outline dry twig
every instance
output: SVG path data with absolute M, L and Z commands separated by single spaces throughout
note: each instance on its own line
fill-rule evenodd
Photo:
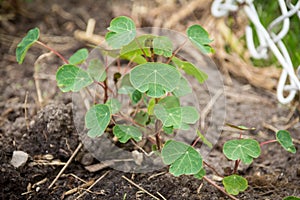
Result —
M 79 143 L 79 144 L 76 149 L 67 162 L 56 177 L 49 186 L 48 189 L 50 189 L 55 183 L 65 170 L 68 166 L 79 151 L 81 149 L 82 145 L 82 143 Z
M 131 180 L 126 177 L 127 176 L 122 176 L 122 178 L 129 182 L 131 184 L 138 188 L 140 190 L 147 194 L 153 198 L 157 200 L 161 200 L 160 199 L 149 192 L 140 186 L 135 183 Z

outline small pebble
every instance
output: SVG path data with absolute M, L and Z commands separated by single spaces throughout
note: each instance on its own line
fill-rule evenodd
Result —
M 27 161 L 29 156 L 26 152 L 22 151 L 14 151 L 13 154 L 12 158 L 10 163 L 16 168 L 17 168 L 24 165 Z
M 83 153 L 82 159 L 81 157 L 80 163 L 85 166 L 90 165 L 93 163 L 93 159 L 94 159 L 91 153 L 85 153 L 84 155 Z

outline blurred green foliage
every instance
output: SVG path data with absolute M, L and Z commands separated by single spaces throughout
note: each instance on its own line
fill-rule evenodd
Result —
M 293 15 L 290 19 L 290 29 L 287 35 L 283 39 L 283 41 L 286 46 L 292 61 L 294 68 L 298 67 L 300 64 L 300 21 L 297 15 Z M 277 1 L 273 0 L 272 2 L 264 0 L 255 0 L 254 4 L 256 8 L 262 24 L 266 27 L 275 19 L 281 15 L 280 7 Z M 259 59 L 253 59 L 253 64 L 257 66 L 265 66 L 273 64 L 279 65 L 277 61 L 275 55 L 271 54 L 268 60 Z M 276 27 L 271 31 L 275 31 L 277 34 L 281 29 L 282 23 Z M 257 46 L 258 44 L 258 39 L 256 34 L 254 30 L 254 41 Z M 295 5 L 296 0 L 291 2 Z M 251 24 L 251 27 L 254 28 L 254 24 Z

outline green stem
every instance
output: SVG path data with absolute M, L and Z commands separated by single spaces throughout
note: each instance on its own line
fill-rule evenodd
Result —
M 58 52 L 44 43 L 39 41 L 37 41 L 35 42 L 46 48 L 52 52 L 60 58 L 65 64 L 69 64 L 68 60 L 66 59 Z

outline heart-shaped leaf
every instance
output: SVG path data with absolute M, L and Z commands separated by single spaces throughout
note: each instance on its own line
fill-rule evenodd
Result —
M 77 50 L 69 59 L 69 64 L 77 65 L 82 63 L 87 59 L 88 55 L 88 50 L 85 48 L 84 48 Z
M 85 116 L 85 124 L 88 129 L 90 129 L 87 134 L 88 134 L 89 137 L 95 137 L 100 136 L 103 134 L 107 127 L 109 123 L 111 118 L 111 114 L 110 109 L 107 105 L 102 104 L 99 104 L 95 105 L 88 110 Z
M 234 195 L 238 195 L 240 191 L 241 192 L 242 192 L 246 190 L 248 186 L 248 181 L 244 178 L 240 176 L 233 174 L 233 175 L 225 177 L 224 177 L 222 182 L 224 186 L 227 193 Z
M 199 119 L 199 115 L 197 111 L 194 107 L 188 106 L 182 107 L 166 108 L 160 104 L 156 104 L 154 108 L 154 113 L 157 118 L 162 121 L 164 127 L 174 127 L 172 128 L 177 129 L 188 130 L 189 128 L 189 124 L 194 124 Z
M 71 91 L 76 92 L 89 85 L 93 83 L 93 80 L 88 73 L 84 70 L 74 65 L 68 64 L 64 65 L 59 68 L 56 74 L 56 78 L 57 84 L 61 91 L 66 92 Z
M 107 76 L 106 73 L 105 68 L 102 63 L 99 59 L 94 59 L 90 61 L 89 64 L 87 71 L 90 75 L 95 81 L 101 82 L 105 80 Z
M 129 18 L 124 16 L 120 16 L 120 17 L 115 18 L 111 21 L 110 26 L 108 29 L 110 32 L 107 33 L 105 37 L 106 42 L 113 48 L 116 49 L 120 48 L 123 46 L 128 44 L 135 38 L 136 34 L 136 28 L 134 22 Z
M 184 174 L 189 175 L 198 173 L 202 167 L 202 158 L 200 154 L 192 147 L 191 146 L 178 141 L 168 140 L 165 144 L 163 148 L 161 153 L 162 157 L 164 163 L 171 166 L 170 167 L 169 172 L 173 174 L 175 176 L 179 176 Z
M 142 137 L 142 133 L 141 132 L 137 127 L 125 125 L 115 125 L 113 129 L 113 134 L 118 138 L 121 143 L 125 143 L 130 139 L 132 138 L 133 139 L 137 142 L 141 141 Z
M 162 55 L 166 57 L 171 57 L 172 55 L 173 49 L 173 45 L 171 40 L 167 37 L 163 36 L 158 36 L 160 37 L 155 37 L 153 40 L 153 47 L 154 53 L 158 55 Z
M 285 150 L 292 153 L 296 153 L 296 149 L 292 141 L 292 139 L 289 132 L 285 130 L 279 130 L 278 132 L 277 130 L 276 137 L 277 140 Z
M 192 76 L 197 79 L 200 84 L 202 84 L 208 77 L 208 75 L 207 74 L 203 72 L 191 63 L 186 61 L 182 61 L 182 60 L 176 57 L 173 57 L 172 60 L 177 67 L 180 68 L 185 71 L 185 73 Z
M 22 64 L 26 55 L 27 52 L 30 47 L 38 40 L 39 36 L 39 30 L 38 28 L 34 28 L 34 29 L 29 30 L 27 34 L 17 46 L 16 51 L 16 59 L 19 64 Z
M 231 160 L 236 160 L 240 159 L 243 163 L 248 164 L 250 164 L 253 160 L 253 158 L 257 158 L 260 155 L 261 151 L 259 143 L 255 140 L 251 139 L 240 139 L 236 140 L 231 140 L 226 142 L 223 147 L 223 152 L 226 157 Z
M 141 92 L 146 94 L 151 97 L 157 98 L 161 97 L 167 93 L 165 92 L 172 92 L 176 87 L 180 80 L 181 75 L 175 68 L 167 64 L 161 63 L 154 63 L 150 62 L 150 63 L 141 64 L 132 69 L 130 73 L 130 81 L 134 88 L 135 88 Z
M 108 100 L 105 104 L 108 106 L 109 106 L 111 113 L 112 114 L 114 114 L 120 111 L 121 107 L 121 104 L 119 100 L 114 98 L 112 98 Z
M 213 48 L 210 47 L 212 46 L 209 46 L 209 43 L 213 41 L 210 38 L 209 40 L 209 36 L 207 32 L 204 28 L 199 25 L 191 25 L 187 30 L 187 34 L 190 41 L 203 53 L 209 53 L 213 52 Z

